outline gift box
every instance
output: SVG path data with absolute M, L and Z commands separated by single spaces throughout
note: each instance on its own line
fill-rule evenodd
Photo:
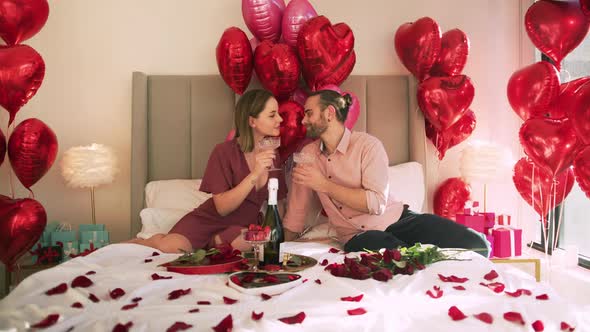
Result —
M 494 212 L 483 212 L 478 214 L 484 216 L 484 229 L 486 229 L 494 227 L 496 217 Z
M 77 241 L 77 231 L 73 231 L 69 230 L 71 231 L 55 231 L 51 232 L 51 245 L 54 246 L 58 245 L 58 242 L 64 243 Z
M 82 232 L 97 231 L 105 231 L 106 229 L 106 228 L 104 224 L 83 224 L 79 225 L 79 230 L 82 234 Z
M 109 232 L 107 231 L 84 231 L 80 233 L 80 240 L 81 244 L 85 244 L 94 243 L 96 247 L 100 247 L 104 246 L 109 243 Z
M 62 261 L 66 261 L 78 255 L 79 251 L 79 246 L 80 248 L 78 241 L 74 241 L 72 242 L 68 242 L 64 243 L 60 242 L 58 244 L 62 249 L 63 254 L 62 255 Z
M 493 246 L 494 256 L 501 258 L 519 256 L 521 255 L 522 247 L 522 231 L 523 230 L 509 227 L 497 226 L 492 230 L 491 234 L 493 237 Z
M 59 223 L 55 222 L 49 222 L 51 223 L 47 223 L 42 234 L 40 239 L 39 240 L 40 242 L 48 244 L 51 243 L 51 233 L 57 230 Z
M 475 215 L 465 214 L 456 214 L 456 222 L 463 225 L 471 228 L 478 232 L 483 233 L 484 233 L 485 218 L 484 216 L 479 214 Z

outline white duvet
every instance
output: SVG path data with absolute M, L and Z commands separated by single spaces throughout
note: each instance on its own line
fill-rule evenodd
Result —
M 0 302 L 0 330 L 22 330 L 40 321 L 50 314 L 60 314 L 59 321 L 45 331 L 111 331 L 116 324 L 132 322 L 131 331 L 164 331 L 177 321 L 192 325 L 191 331 L 209 331 L 230 313 L 233 320 L 233 331 L 448 331 L 533 331 L 532 323 L 541 319 L 545 331 L 560 331 L 560 322 L 566 322 L 580 331 L 589 331 L 590 327 L 584 308 L 577 308 L 567 303 L 547 285 L 507 271 L 476 254 L 468 252 L 461 256 L 472 261 L 446 261 L 433 264 L 411 276 L 398 275 L 386 283 L 370 279 L 362 281 L 335 277 L 319 265 L 299 273 L 307 282 L 265 301 L 260 296 L 243 294 L 227 286 L 227 275 L 214 275 L 200 276 L 171 273 L 156 265 L 172 260 L 178 255 L 164 254 L 152 257 L 153 249 L 133 244 L 114 244 L 102 248 L 89 256 L 77 258 L 29 277 Z M 344 255 L 329 252 L 330 245 L 313 243 L 286 243 L 286 249 L 290 252 L 312 256 L 319 261 L 342 262 Z M 495 293 L 490 289 L 480 285 L 484 275 L 494 268 L 500 276 L 494 280 L 505 284 L 508 292 L 521 288 L 532 290 L 532 296 L 511 297 L 504 293 Z M 88 276 L 94 284 L 87 288 L 70 288 L 71 280 L 80 275 L 85 275 L 89 270 L 97 273 Z M 521 312 L 526 325 L 520 325 L 504 320 L 503 313 L 512 311 Z M 300 324 L 288 325 L 277 319 L 295 315 L 303 311 L 307 318 Z M 454 322 L 448 315 L 450 306 L 457 306 L 468 318 Z M 441 281 L 438 274 L 470 278 L 467 282 L 460 284 Z M 63 282 L 68 284 L 67 292 L 47 297 L 45 292 Z M 188 289 L 192 292 L 175 300 L 168 300 L 168 294 L 176 289 Z M 491 314 L 494 320 L 492 324 L 486 324 L 472 316 L 483 312 Z M 425 294 L 438 285 L 443 292 L 442 297 L 435 299 Z M 114 301 L 108 293 L 117 288 L 124 289 L 125 295 Z M 132 303 L 132 299 L 141 297 L 138 306 L 130 310 L 120 310 L 123 306 Z M 361 308 L 366 310 L 365 315 L 349 316 L 347 310 Z M 341 301 L 342 297 L 361 295 L 361 302 Z M 251 317 L 252 311 L 265 313 L 261 320 L 255 322 Z M 152 280 L 153 273 L 174 278 L 165 280 Z M 88 299 L 90 293 L 95 294 L 101 302 L 94 303 Z M 223 296 L 237 300 L 235 304 L 224 304 Z M 547 294 L 549 300 L 537 300 L 536 295 Z M 80 302 L 85 308 L 70 307 L 74 302 Z M 211 305 L 198 305 L 197 301 L 209 301 Z M 458 285 L 465 287 L 464 291 L 453 289 Z M 199 308 L 199 312 L 189 313 L 189 310 Z M 154 259 L 146 264 L 145 259 Z

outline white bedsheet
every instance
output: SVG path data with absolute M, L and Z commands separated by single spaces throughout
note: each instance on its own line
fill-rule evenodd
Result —
M 473 260 L 467 262 L 447 261 L 433 264 L 411 276 L 398 275 L 386 283 L 370 279 L 362 281 L 335 277 L 318 265 L 300 273 L 308 282 L 265 301 L 260 296 L 246 295 L 226 286 L 227 275 L 194 276 L 167 272 L 156 265 L 175 259 L 176 255 L 165 254 L 150 257 L 154 249 L 132 244 L 114 244 L 105 247 L 88 256 L 77 258 L 50 269 L 39 272 L 26 279 L 0 303 L 0 330 L 21 330 L 53 313 L 60 313 L 59 321 L 45 331 L 64 331 L 73 327 L 73 331 L 110 331 L 118 323 L 134 322 L 130 331 L 164 331 L 178 320 L 193 325 L 192 331 L 210 331 L 228 314 L 232 314 L 234 331 L 457 331 L 532 331 L 531 323 L 542 319 L 546 331 L 559 331 L 559 324 L 564 321 L 576 327 L 576 331 L 587 331 L 590 327 L 583 308 L 577 308 L 567 303 L 547 285 L 503 271 L 479 255 L 469 252 L 462 255 Z M 330 245 L 313 243 L 286 243 L 286 249 L 291 252 L 312 256 L 320 261 L 342 262 L 344 255 L 329 253 Z M 496 280 L 505 284 L 508 291 L 524 288 L 531 290 L 533 295 L 514 298 L 503 293 L 497 294 L 478 283 L 487 281 L 482 277 L 493 269 L 501 274 Z M 438 273 L 469 278 L 463 291 L 452 289 L 458 284 L 441 282 Z M 76 277 L 92 270 L 97 273 L 88 277 L 95 283 L 87 288 L 71 288 L 70 283 Z M 525 327 L 503 320 L 502 314 L 509 311 L 519 311 L 526 321 Z M 277 320 L 303 311 L 307 315 L 302 324 L 289 325 Z M 470 318 L 455 322 L 446 313 L 454 304 Z M 46 291 L 63 282 L 69 283 L 67 293 L 51 296 L 44 295 Z M 173 290 L 191 288 L 191 293 L 176 300 L 168 301 L 167 296 Z M 437 284 L 445 292 L 440 299 L 432 299 L 424 293 Z M 482 312 L 489 312 L 494 318 L 493 324 L 488 325 L 471 316 Z M 143 298 L 135 309 L 125 311 L 119 310 L 137 296 Z M 127 294 L 113 301 L 108 293 L 115 288 L 122 288 Z M 349 316 L 347 310 L 361 307 L 367 311 L 365 315 Z M 360 302 L 343 302 L 340 297 L 365 295 Z M 151 281 L 152 273 L 174 277 L 168 280 Z M 251 311 L 264 312 L 264 316 L 259 322 L 251 319 Z M 234 305 L 223 304 L 222 296 L 239 300 Z M 95 294 L 101 301 L 95 304 L 87 299 L 89 293 Z M 534 298 L 540 294 L 547 294 L 550 300 L 542 301 Z M 84 309 L 71 308 L 74 302 L 82 302 Z M 197 301 L 210 301 L 212 305 L 196 305 Z M 194 308 L 201 309 L 196 313 L 187 313 Z M 153 262 L 145 263 L 145 258 L 151 258 Z

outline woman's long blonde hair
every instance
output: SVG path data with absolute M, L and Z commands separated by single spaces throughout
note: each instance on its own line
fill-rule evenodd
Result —
M 255 90 L 250 90 L 243 94 L 236 105 L 236 111 L 234 120 L 235 130 L 235 136 L 242 152 L 251 152 L 254 148 L 254 138 L 253 131 L 249 124 L 249 117 L 258 118 L 259 114 L 263 111 L 268 100 L 274 97 L 271 92 L 261 89 L 253 89 Z

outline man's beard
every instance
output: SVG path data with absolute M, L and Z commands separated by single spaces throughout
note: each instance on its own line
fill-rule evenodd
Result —
M 321 115 L 319 123 L 314 125 L 312 124 L 306 126 L 306 136 L 310 138 L 317 138 L 323 133 L 327 130 L 328 126 L 326 119 L 322 116 Z

